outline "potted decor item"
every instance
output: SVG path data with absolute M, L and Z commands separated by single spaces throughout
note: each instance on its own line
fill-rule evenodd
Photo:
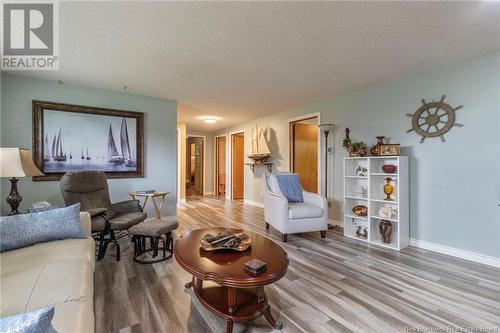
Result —
M 382 243 L 388 244 L 391 242 L 392 230 L 392 224 L 390 221 L 386 220 L 381 220 L 381 222 L 379 224 L 379 231 Z
M 362 157 L 366 156 L 366 152 L 367 146 L 363 141 L 353 141 L 348 149 L 349 155 L 352 157 L 358 157 L 358 156 Z
M 376 139 L 377 139 L 377 143 L 373 146 L 371 147 L 370 152 L 373 156 L 378 156 L 380 151 L 379 148 L 380 145 L 384 144 L 384 140 L 385 136 L 377 136 Z
M 386 198 L 384 198 L 384 200 L 389 201 L 393 201 L 393 199 L 391 197 L 392 193 L 393 195 L 394 188 L 392 184 L 391 183 L 392 179 L 390 177 L 386 177 L 388 178 L 385 178 L 386 184 L 384 184 L 383 189 L 385 196 L 386 194 Z

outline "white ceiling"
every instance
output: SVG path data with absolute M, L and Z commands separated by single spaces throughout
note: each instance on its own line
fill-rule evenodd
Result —
M 129 92 L 180 100 L 179 120 L 188 122 L 188 129 L 211 131 L 261 116 L 312 103 L 343 93 L 441 65 L 459 61 L 500 50 L 500 3 L 486 2 L 177 2 L 60 2 L 60 71 L 26 72 L 20 74 L 109 89 L 118 90 L 126 84 Z M 209 125 L 202 122 L 198 116 L 217 116 L 222 118 L 215 124 Z

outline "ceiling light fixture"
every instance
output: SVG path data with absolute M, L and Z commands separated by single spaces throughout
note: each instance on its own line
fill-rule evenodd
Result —
M 217 120 L 214 118 L 207 118 L 203 119 L 204 122 L 209 124 L 213 124 L 216 123 Z

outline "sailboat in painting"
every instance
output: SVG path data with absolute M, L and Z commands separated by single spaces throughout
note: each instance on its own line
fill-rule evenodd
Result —
M 43 151 L 44 153 L 43 158 L 44 162 L 46 162 L 50 161 L 51 155 L 51 151 L 49 145 L 48 139 L 48 135 L 46 134 L 43 147 Z
M 66 154 L 64 152 L 63 154 L 62 135 L 62 128 L 60 128 L 58 133 L 57 138 L 55 141 L 55 151 L 52 152 L 53 159 L 54 161 L 63 162 L 67 160 Z M 53 148 L 54 146 L 54 141 L 53 143 Z
M 136 167 L 136 161 L 131 152 L 127 125 L 126 120 L 127 119 L 123 118 L 121 123 L 120 134 L 120 141 L 121 155 L 118 151 L 114 138 L 111 123 L 110 125 L 108 135 L 108 161 L 112 163 L 121 164 L 125 163 L 126 167 Z
M 271 155 L 270 151 L 265 138 L 264 129 L 258 129 L 257 124 L 256 127 L 252 128 L 252 132 L 251 149 L 247 157 L 254 160 L 256 164 L 264 163 Z
M 125 166 L 130 167 L 134 167 L 136 166 L 136 162 L 131 153 L 129 139 L 128 134 L 128 130 L 126 120 L 124 117 L 121 124 L 120 139 L 121 144 L 122 154 L 125 160 Z

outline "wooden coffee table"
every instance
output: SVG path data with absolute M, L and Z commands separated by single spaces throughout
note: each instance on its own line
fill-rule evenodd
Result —
M 213 234 L 226 230 L 233 232 L 242 232 L 242 229 L 204 228 L 192 231 L 175 242 L 174 251 L 175 258 L 180 265 L 193 276 L 192 281 L 185 284 L 185 288 L 192 288 L 199 301 L 210 311 L 226 320 L 227 326 L 226 332 L 231 333 L 233 328 L 233 322 L 247 322 L 252 321 L 261 316 L 265 316 L 270 325 L 278 329 L 282 329 L 282 323 L 273 319 L 267 297 L 264 291 L 264 286 L 277 281 L 285 275 L 288 267 L 288 260 L 286 252 L 278 245 L 269 239 L 252 232 L 244 231 L 252 240 L 252 244 L 250 248 L 243 252 L 225 251 L 207 252 L 200 247 L 200 240 L 203 235 L 209 233 Z M 243 264 L 253 258 L 257 258 L 267 263 L 267 269 L 262 273 L 255 275 L 244 270 Z M 203 287 L 203 281 L 214 281 L 217 285 Z

